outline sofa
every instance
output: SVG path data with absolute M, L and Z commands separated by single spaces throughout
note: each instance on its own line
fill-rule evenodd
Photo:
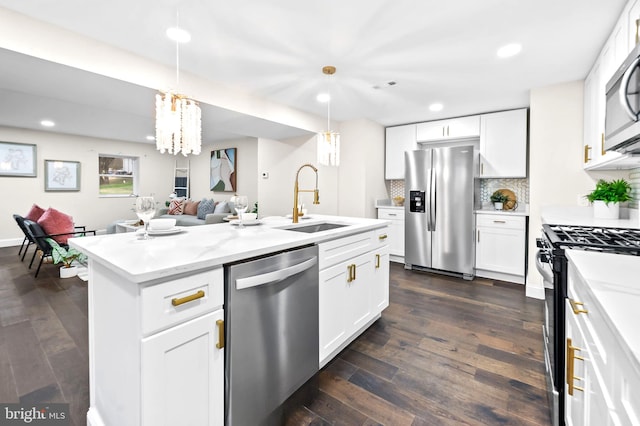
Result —
M 154 218 L 172 218 L 176 220 L 176 226 L 192 226 L 208 224 L 222 223 L 224 218 L 230 214 L 233 207 L 231 203 L 225 201 L 219 202 L 215 202 L 211 199 L 203 199 L 200 201 L 196 201 L 181 199 L 175 199 L 170 202 L 168 207 L 158 209 Z

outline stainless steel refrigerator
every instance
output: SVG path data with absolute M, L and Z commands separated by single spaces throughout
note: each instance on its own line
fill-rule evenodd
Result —
M 459 274 L 468 279 L 472 279 L 474 274 L 475 254 L 475 231 L 474 210 L 479 186 L 475 174 L 476 156 L 473 145 L 465 146 L 443 147 L 405 152 L 405 267 L 409 269 L 424 269 Z

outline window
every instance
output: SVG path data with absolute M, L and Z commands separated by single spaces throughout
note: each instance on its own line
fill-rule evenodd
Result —
M 112 155 L 105 155 L 99 154 L 99 196 L 131 196 L 136 193 L 137 185 L 137 176 L 138 158 Z

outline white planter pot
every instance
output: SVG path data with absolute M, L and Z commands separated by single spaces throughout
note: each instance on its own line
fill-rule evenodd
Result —
M 619 219 L 619 203 L 610 202 L 608 205 L 603 201 L 599 200 L 595 200 L 593 203 L 594 218 L 599 219 Z
M 68 278 L 73 277 L 77 275 L 77 267 L 72 265 L 69 269 L 63 266 L 61 267 L 60 268 L 60 278 Z
M 494 206 L 495 210 L 503 210 L 503 203 L 501 202 L 494 202 Z

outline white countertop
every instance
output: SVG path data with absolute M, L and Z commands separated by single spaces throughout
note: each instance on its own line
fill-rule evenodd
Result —
M 549 206 L 541 208 L 541 213 L 542 223 L 560 225 L 589 226 L 640 229 L 640 220 L 638 220 L 638 213 L 637 209 L 621 209 L 621 215 L 623 219 L 612 220 L 610 219 L 595 219 L 593 216 L 593 211 L 592 207 L 586 207 Z
M 603 311 L 611 329 L 615 330 L 616 338 L 621 342 L 623 347 L 629 349 L 630 359 L 636 364 L 636 368 L 640 371 L 640 335 L 637 328 L 640 323 L 640 279 L 640 256 L 634 256 L 592 252 L 580 250 L 566 250 L 565 252 L 570 262 L 574 264 L 578 272 L 587 284 Z
M 387 226 L 390 221 L 374 219 L 315 215 L 309 219 L 302 220 L 297 224 L 292 224 L 291 218 L 273 217 L 262 219 L 262 225 L 246 226 L 241 229 L 228 223 L 185 227 L 180 234 L 157 236 L 149 240 L 138 240 L 136 233 L 125 233 L 75 238 L 69 240 L 70 245 L 86 254 L 91 261 L 100 262 L 128 280 L 139 283 L 195 271 L 299 246 L 316 243 Z M 349 225 L 344 227 L 315 233 L 296 232 L 280 228 L 292 226 L 303 226 L 321 222 L 331 222 Z
M 375 208 L 395 209 L 404 210 L 404 205 L 400 206 L 393 204 L 392 200 L 388 199 L 383 199 L 385 200 L 376 200 Z
M 490 208 L 484 208 L 479 210 L 475 210 L 475 214 L 488 214 L 495 215 L 516 216 L 529 216 L 528 210 L 497 210 Z

